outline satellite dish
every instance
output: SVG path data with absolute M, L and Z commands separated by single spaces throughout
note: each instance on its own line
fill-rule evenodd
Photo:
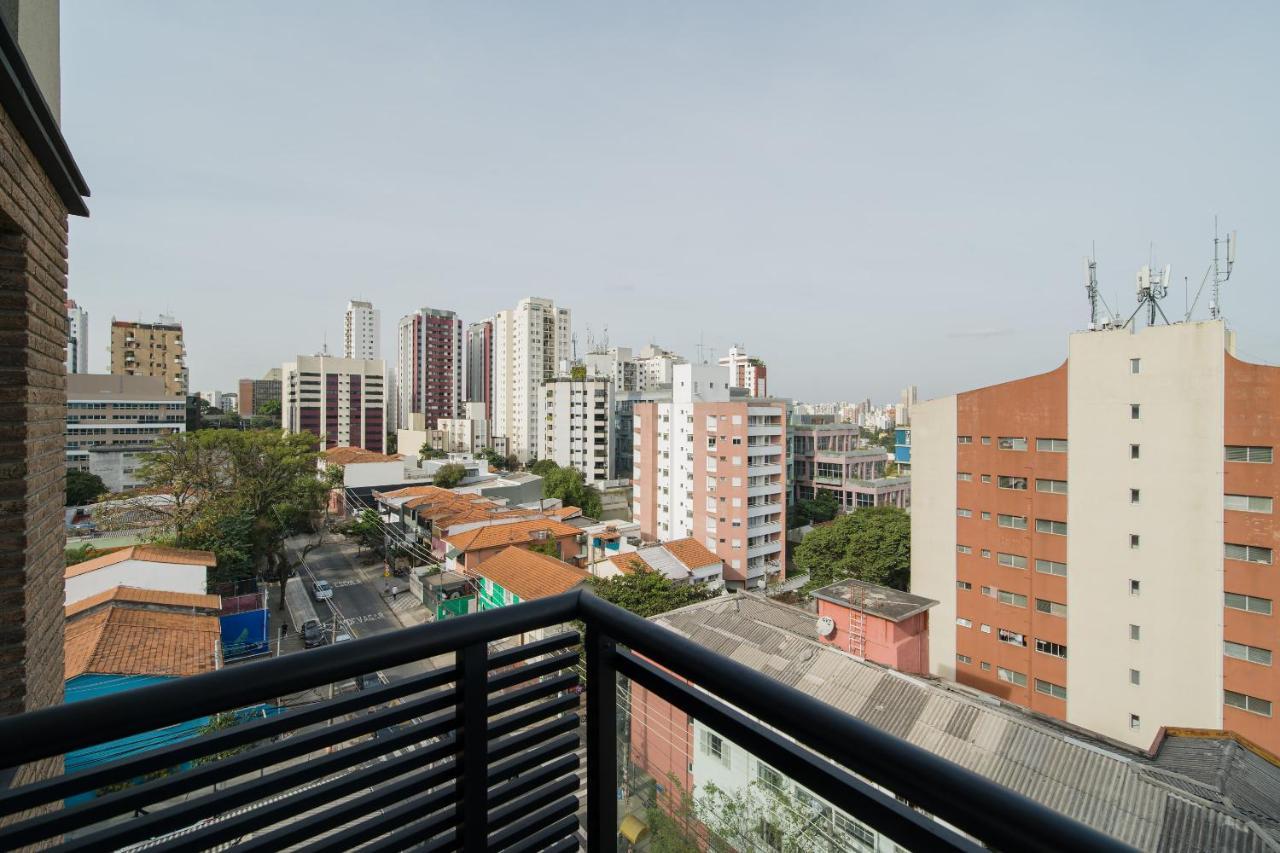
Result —
M 834 635 L 836 628 L 835 622 L 830 616 L 822 616 L 816 622 L 816 631 L 819 637 L 829 639 Z

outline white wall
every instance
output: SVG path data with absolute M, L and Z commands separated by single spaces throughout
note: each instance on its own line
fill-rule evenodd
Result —
M 1070 340 L 1068 423 L 1068 721 L 1141 747 L 1149 747 L 1160 725 L 1217 728 L 1222 725 L 1223 509 L 1224 327 L 1219 321 L 1147 328 L 1134 335 L 1125 330 L 1073 334 Z M 913 462 L 918 479 L 921 452 L 919 416 L 914 413 Z M 1129 640 L 1129 624 L 1141 626 L 1141 641 Z M 1140 595 L 1130 595 L 1129 579 L 1141 582 Z M 1141 672 L 1140 686 L 1130 684 L 1130 668 Z M 1141 358 L 1141 373 L 1132 374 L 1130 358 Z M 1140 419 L 1131 419 L 1130 403 L 1141 404 Z M 1130 729 L 1130 713 L 1141 716 L 1141 728 Z M 1130 459 L 1130 444 L 1140 444 L 1140 459 Z M 1140 504 L 1130 503 L 1131 488 L 1140 489 Z M 1139 548 L 1130 548 L 1130 533 L 1141 536 Z
M 65 604 L 69 605 L 120 585 L 153 590 L 200 594 L 206 594 L 206 567 L 135 559 L 127 560 L 65 579 Z
M 931 673 L 947 680 L 956 680 L 956 458 L 957 400 L 953 395 L 918 404 L 913 410 L 912 439 L 912 502 L 910 591 L 914 594 L 932 598 L 940 603 L 930 613 L 929 662 Z

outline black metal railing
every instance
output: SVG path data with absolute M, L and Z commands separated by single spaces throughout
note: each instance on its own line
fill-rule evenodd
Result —
M 617 687 L 619 676 L 657 696 L 866 825 L 911 849 L 976 849 L 975 841 L 999 849 L 1123 849 L 1112 839 L 808 696 L 582 591 L 0 719 L 0 761 L 12 768 L 246 707 L 260 708 L 259 717 L 189 739 L 131 753 L 120 759 L 0 792 L 0 849 L 49 844 L 68 849 L 115 849 L 143 842 L 160 849 L 200 850 L 226 845 L 269 851 L 304 844 L 309 851 L 382 850 L 572 850 L 585 841 L 591 851 L 619 849 L 620 721 L 628 715 Z M 408 664 L 417 670 L 379 687 L 299 700 L 305 692 Z M 586 765 L 585 829 L 579 779 L 584 721 Z M 585 651 L 585 722 L 581 716 L 579 657 Z

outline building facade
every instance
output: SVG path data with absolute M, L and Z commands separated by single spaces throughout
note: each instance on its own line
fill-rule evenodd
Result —
M 466 401 L 470 403 L 483 403 L 485 419 L 492 419 L 494 338 L 493 337 L 493 320 L 486 320 L 468 325 L 466 335 Z
M 171 396 L 161 380 L 153 377 L 94 374 L 73 374 L 68 376 L 65 418 L 65 456 L 67 469 L 90 472 L 100 476 L 109 490 L 115 492 L 136 487 L 140 482 L 134 475 L 143 455 L 161 437 L 185 431 L 185 401 Z
M 541 395 L 542 383 L 556 375 L 561 361 L 571 360 L 571 312 L 565 308 L 559 308 L 549 299 L 530 297 L 520 301 L 514 309 L 498 312 L 493 321 L 493 383 L 492 434 L 507 438 L 509 452 L 523 463 L 538 457 L 539 421 L 545 408 Z
M 462 415 L 464 351 L 462 322 L 453 311 L 423 308 L 401 318 L 398 328 L 397 370 L 399 399 L 397 408 L 407 425 L 410 414 L 425 414 L 427 429 L 435 429 L 440 418 L 456 418 Z
M 147 376 L 161 379 L 170 395 L 185 398 L 189 392 L 188 375 L 182 325 L 172 317 L 162 316 L 154 323 L 111 320 L 111 373 L 116 375 Z
M 885 477 L 892 455 L 878 446 L 858 448 L 860 429 L 852 424 L 835 422 L 823 416 L 793 417 L 789 426 L 790 472 L 795 498 L 812 501 L 822 492 L 831 492 L 844 512 L 866 507 L 887 505 L 909 510 L 911 499 L 911 486 L 909 477 Z
M 385 363 L 381 360 L 339 358 L 328 356 L 299 356 L 296 361 L 282 365 L 282 425 L 289 433 L 310 432 L 322 438 L 324 447 L 350 446 L 381 453 L 385 444 Z
M 633 408 L 634 442 L 633 515 L 647 541 L 668 541 L 694 536 L 723 560 L 725 585 L 731 589 L 763 586 L 768 580 L 784 578 L 785 476 L 787 405 L 781 400 L 750 398 L 729 386 L 729 371 L 719 366 L 684 364 L 675 366 L 670 402 L 638 403 Z
M 1278 635 L 1273 609 L 1280 583 L 1272 568 L 1277 537 L 1273 503 L 1280 483 L 1271 458 L 1280 437 L 1280 369 L 1236 360 L 1233 337 L 1219 321 L 1072 334 L 1067 363 L 1048 373 L 918 404 L 912 416 L 914 494 L 912 590 L 939 600 L 929 654 L 934 672 L 1143 748 L 1166 726 L 1232 730 L 1272 751 L 1280 747 L 1272 704 L 1280 699 L 1280 682 L 1272 661 Z
M 88 373 L 88 350 L 89 344 L 88 313 L 73 300 L 69 299 L 65 302 L 68 332 L 66 366 L 68 374 L 79 373 Z
M 484 415 L 484 404 L 480 402 L 467 402 L 464 406 L 465 411 L 462 417 L 439 419 L 435 431 L 428 435 L 427 440 L 437 449 L 452 453 L 461 452 L 475 454 L 491 446 L 487 420 Z M 415 452 L 415 448 L 408 447 L 403 450 L 409 453 Z
M 281 390 L 281 368 L 272 368 L 259 380 L 243 379 L 239 380 L 239 391 L 237 397 L 238 410 L 241 417 L 247 418 L 261 413 L 263 404 L 272 401 L 279 403 L 282 399 Z
M 348 302 L 344 320 L 344 356 L 348 358 L 376 360 L 382 358 L 380 343 L 381 319 L 380 310 L 374 308 L 371 302 L 365 301 L 353 300 Z
M 719 365 L 729 368 L 732 386 L 746 389 L 751 396 L 762 397 L 767 396 L 767 367 L 761 359 L 747 356 L 746 348 L 740 344 L 735 344 L 729 349 L 729 355 L 719 358 Z
M 551 459 L 562 467 L 572 467 L 582 472 L 589 483 L 610 479 L 612 475 L 611 433 L 612 393 L 613 382 L 609 377 L 587 376 L 576 378 L 559 376 L 543 383 L 544 406 L 539 421 L 539 459 Z

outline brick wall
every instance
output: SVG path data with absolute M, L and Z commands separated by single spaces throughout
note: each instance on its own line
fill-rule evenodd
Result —
M 5 715 L 61 703 L 63 696 L 63 552 L 65 541 L 62 518 L 65 484 L 64 443 L 66 318 L 67 209 L 7 114 L 0 113 L 0 508 L 0 713 Z M 20 770 L 18 782 L 61 770 L 61 758 Z

